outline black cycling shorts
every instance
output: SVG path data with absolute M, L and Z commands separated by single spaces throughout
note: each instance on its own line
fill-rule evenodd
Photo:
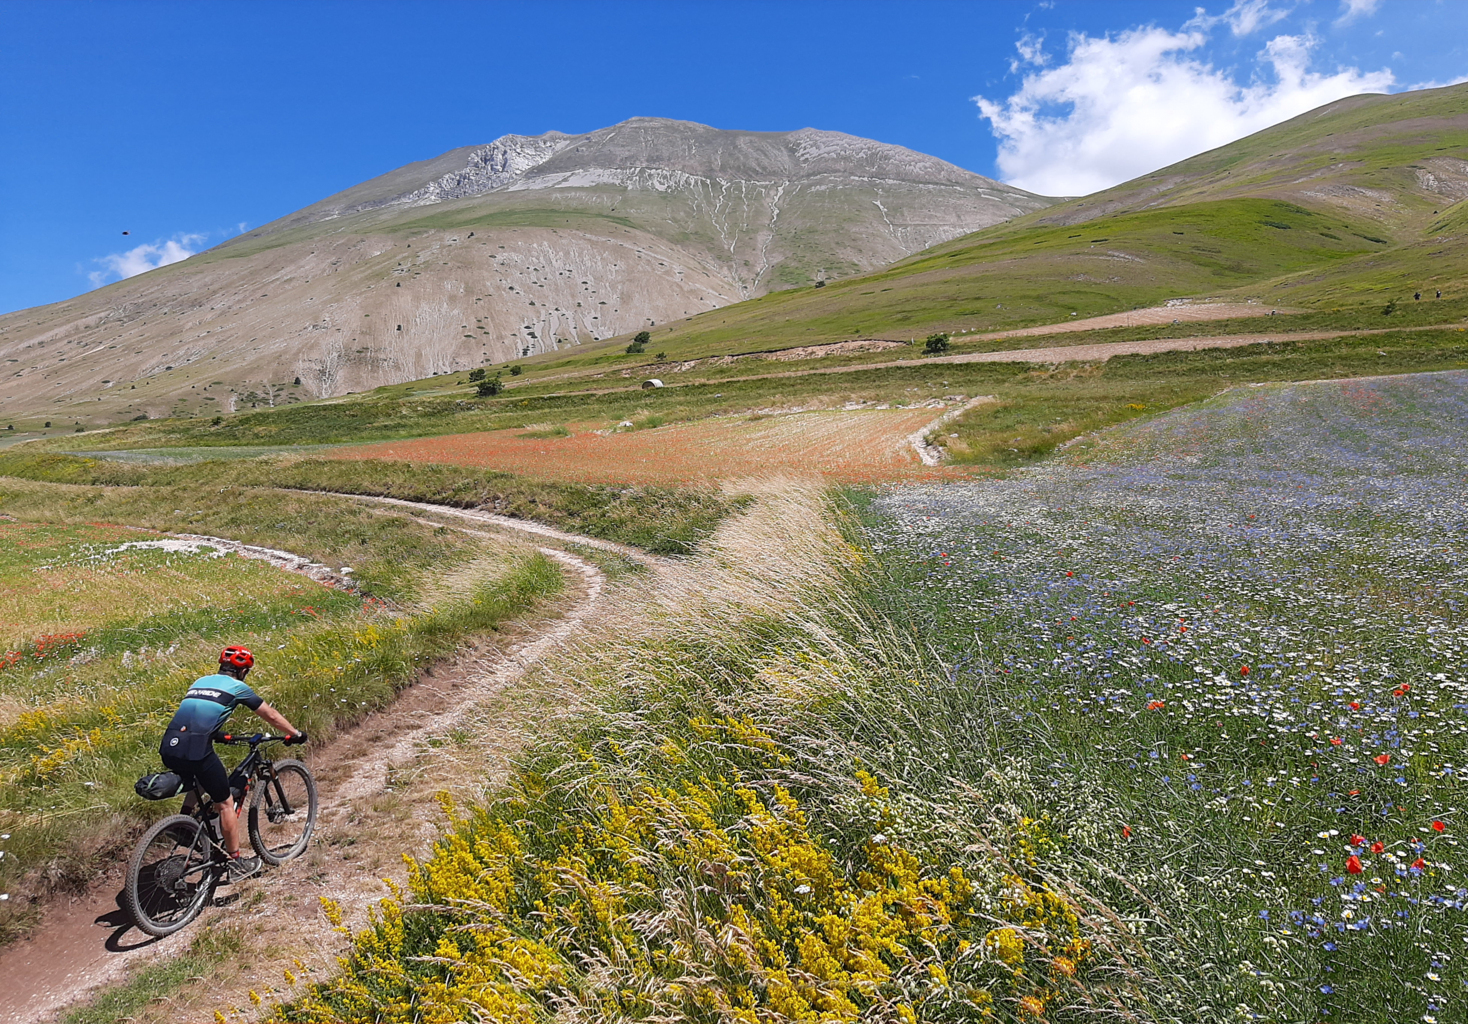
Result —
M 211 749 L 205 757 L 195 760 L 184 759 L 165 751 L 161 753 L 163 763 L 166 768 L 180 774 L 186 791 L 197 781 L 215 803 L 221 803 L 232 797 L 228 772 L 217 753 Z

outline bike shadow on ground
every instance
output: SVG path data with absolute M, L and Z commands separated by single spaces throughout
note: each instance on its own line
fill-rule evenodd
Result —
M 104 942 L 104 948 L 110 953 L 125 953 L 148 947 L 162 940 L 156 937 L 150 936 L 135 927 L 131 917 L 123 905 L 124 892 L 120 890 L 114 895 L 114 908 L 94 918 L 94 925 L 114 929 Z M 239 892 L 232 892 L 226 896 L 215 896 L 210 905 L 216 907 L 227 907 L 240 899 Z

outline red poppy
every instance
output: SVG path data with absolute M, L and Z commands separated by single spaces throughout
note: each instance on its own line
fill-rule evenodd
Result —
M 1151 640 L 1148 638 L 1143 637 L 1141 641 L 1145 644 L 1150 644 Z
M 1248 675 L 1250 671 L 1250 666 L 1246 665 L 1242 665 L 1240 670 L 1242 675 Z
M 1123 826 L 1122 832 L 1123 838 L 1130 838 L 1132 834 L 1132 831 L 1129 826 Z
M 1338 737 L 1333 737 L 1330 741 L 1333 746 L 1338 746 L 1342 744 L 1342 739 Z
M 1388 764 L 1391 758 L 1389 754 L 1384 753 L 1376 756 L 1374 759 L 1377 764 L 1384 766 Z
M 1353 789 L 1349 791 L 1349 796 L 1356 796 L 1360 794 L 1360 789 Z
M 1165 702 L 1160 700 L 1153 700 L 1147 704 L 1146 709 L 1149 710 L 1156 710 L 1165 706 Z
M 1073 571 L 1067 571 L 1066 576 L 1070 577 L 1074 575 Z
M 1352 874 L 1362 874 L 1363 868 L 1359 857 L 1353 854 L 1347 858 L 1346 865 L 1346 870 Z
M 1411 863 L 1410 867 L 1420 870 L 1424 870 L 1427 864 L 1424 858 L 1420 857 Z
M 1380 841 L 1374 841 L 1371 845 L 1370 849 L 1373 854 L 1379 854 L 1383 853 L 1385 848 L 1383 843 Z
M 1358 701 L 1351 701 L 1349 707 L 1353 710 L 1359 710 L 1361 705 Z
M 1401 685 L 1400 689 L 1403 693 L 1407 693 L 1411 690 L 1411 686 L 1408 682 Z
M 1431 824 L 1432 829 L 1437 832 L 1443 832 L 1446 827 L 1444 823 L 1438 820 L 1433 820 Z
M 1358 834 L 1353 834 L 1350 838 L 1351 845 L 1355 846 L 1359 846 L 1365 843 L 1364 837 Z
M 1404 695 L 1405 691 L 1399 688 L 1392 691 L 1392 696 L 1396 697 L 1400 697 Z

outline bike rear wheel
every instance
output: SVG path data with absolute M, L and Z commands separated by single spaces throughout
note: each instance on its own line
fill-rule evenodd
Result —
M 196 918 L 213 895 L 218 879 L 212 848 L 201 822 L 187 815 L 174 815 L 159 821 L 148 830 L 138 844 L 129 863 L 124 892 L 125 908 L 139 929 L 152 936 L 163 937 L 180 930 Z
M 272 865 L 278 865 L 303 853 L 308 846 L 313 833 L 318 807 L 316 784 L 308 768 L 300 761 L 290 759 L 273 763 L 273 778 L 259 780 L 251 799 L 248 820 L 248 830 L 252 845 L 262 860 Z

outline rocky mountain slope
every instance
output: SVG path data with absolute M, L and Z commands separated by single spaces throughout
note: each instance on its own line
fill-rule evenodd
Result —
M 900 147 L 813 129 L 784 133 L 724 131 L 686 122 L 640 118 L 584 135 L 509 136 L 395 170 L 184 261 L 63 302 L 0 316 L 0 418 L 23 427 L 45 418 L 67 427 L 144 416 L 198 414 L 319 397 L 575 346 L 690 316 L 774 290 L 853 276 L 951 238 L 1048 206 L 1051 202 Z
M 975 333 L 1006 330 L 1170 303 L 1213 299 L 1312 309 L 1369 307 L 1378 324 L 1387 305 L 1468 297 L 1468 85 L 1387 95 L 1362 95 L 1333 102 L 1271 128 L 1092 195 L 1075 198 L 947 242 L 868 274 L 846 278 L 820 290 L 805 288 L 776 293 L 686 323 L 677 320 L 654 330 L 654 345 L 676 359 L 870 338 L 920 339 L 930 332 Z M 596 353 L 583 351 L 563 359 L 586 363 Z

